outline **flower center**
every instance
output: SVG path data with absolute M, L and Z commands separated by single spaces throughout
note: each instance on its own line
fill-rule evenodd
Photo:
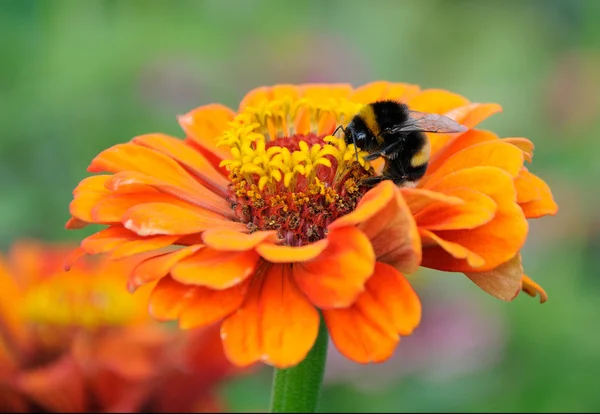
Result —
M 52 275 L 46 280 L 31 288 L 24 298 L 21 309 L 22 313 L 26 320 L 40 325 L 63 326 L 79 326 L 88 328 L 111 325 L 124 325 L 134 320 L 139 314 L 135 303 L 123 286 L 123 281 L 117 278 L 105 277 L 97 277 L 87 274 L 73 275 L 69 273 Z
M 230 173 L 229 201 L 238 218 L 247 224 L 250 231 L 263 230 L 276 230 L 284 244 L 297 246 L 316 241 L 326 236 L 326 230 L 329 223 L 353 210 L 368 187 L 361 184 L 362 179 L 373 175 L 373 168 L 362 159 L 367 153 L 363 151 L 358 151 L 358 161 L 354 145 L 346 145 L 344 139 L 330 135 L 337 125 L 345 125 L 358 110 L 361 105 L 345 100 L 331 100 L 326 103 L 317 103 L 305 98 L 294 101 L 290 98 L 266 102 L 260 107 L 247 108 L 234 119 L 218 144 L 231 148 L 232 158 L 220 162 Z

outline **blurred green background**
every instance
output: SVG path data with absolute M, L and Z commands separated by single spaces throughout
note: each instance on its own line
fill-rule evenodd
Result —
M 505 109 L 481 125 L 503 136 L 526 136 L 537 146 L 531 170 L 549 182 L 561 209 L 557 216 L 532 222 L 524 257 L 527 273 L 547 290 L 551 300 L 543 305 L 524 295 L 508 305 L 484 294 L 463 276 L 430 272 L 418 274 L 415 283 L 424 303 L 424 322 L 414 335 L 404 339 L 392 361 L 382 365 L 362 367 L 341 359 L 332 348 L 320 411 L 536 411 L 600 411 L 599 377 L 600 373 L 600 259 L 595 255 L 600 246 L 599 180 L 600 168 L 600 1 L 370 0 L 279 1 L 273 0 L 0 0 L 0 248 L 5 249 L 17 238 L 27 236 L 49 240 L 78 240 L 86 233 L 64 231 L 72 189 L 85 177 L 87 164 L 99 151 L 143 133 L 160 131 L 182 136 L 174 117 L 204 103 L 221 102 L 236 108 L 241 96 L 254 87 L 279 83 L 320 82 L 349 82 L 356 86 L 374 80 L 400 81 L 455 91 L 476 102 L 499 102 Z M 267 367 L 256 374 L 224 385 L 222 391 L 233 411 L 263 411 L 268 408 L 271 374 Z

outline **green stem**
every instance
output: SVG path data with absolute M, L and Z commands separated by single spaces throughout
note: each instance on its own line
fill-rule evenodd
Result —
M 301 363 L 294 367 L 286 369 L 275 369 L 271 406 L 271 413 L 286 413 L 299 412 L 312 413 L 316 412 L 324 375 L 326 358 L 328 343 L 328 336 L 327 329 L 321 316 L 319 331 L 315 344 L 307 356 Z

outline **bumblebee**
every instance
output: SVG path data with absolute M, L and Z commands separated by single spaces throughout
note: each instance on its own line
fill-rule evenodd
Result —
M 383 156 L 386 162 L 381 175 L 368 178 L 362 182 L 367 185 L 375 185 L 381 181 L 389 179 L 399 186 L 415 186 L 420 178 L 425 174 L 430 156 L 430 144 L 424 132 L 443 133 L 453 133 L 467 131 L 466 127 L 447 117 L 441 115 L 410 110 L 406 104 L 390 100 L 384 100 L 365 105 L 353 118 L 345 128 L 337 127 L 343 129 L 345 142 L 349 144 L 353 143 L 357 149 L 357 161 L 359 149 L 370 153 L 364 159 L 369 162 Z

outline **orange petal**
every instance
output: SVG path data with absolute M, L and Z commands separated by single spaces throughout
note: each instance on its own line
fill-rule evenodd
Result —
M 466 126 L 470 129 L 473 128 L 491 115 L 498 113 L 502 111 L 501 105 L 494 103 L 474 103 L 455 108 L 444 114 L 444 115 L 453 119 L 459 123 Z
M 72 217 L 66 222 L 65 227 L 65 229 L 70 230 L 80 229 L 85 227 L 90 223 L 86 222 L 74 217 Z
M 522 151 L 512 145 L 498 141 L 481 143 L 464 149 L 456 153 L 447 159 L 438 169 L 424 177 L 419 185 L 424 188 L 431 189 L 437 181 L 456 171 L 473 167 L 486 166 L 499 168 L 509 173 L 512 177 L 516 177 L 522 169 L 524 160 Z
M 156 202 L 136 205 L 128 210 L 122 217 L 122 222 L 124 227 L 142 236 L 157 235 L 181 235 L 197 233 L 212 228 L 223 228 L 235 230 L 242 232 L 247 230 L 246 226 L 242 223 L 230 221 L 219 215 L 195 206 L 184 207 L 168 203 Z
M 141 286 L 159 279 L 167 275 L 173 266 L 182 260 L 198 251 L 203 246 L 199 245 L 195 245 L 180 249 L 176 251 L 154 256 L 144 260 L 137 264 L 130 274 L 128 281 L 128 288 L 131 293 Z
M 259 257 L 257 253 L 252 250 L 237 252 L 221 251 L 205 247 L 174 265 L 171 270 L 171 275 L 174 280 L 184 284 L 205 286 L 212 289 L 220 290 L 229 288 L 242 282 L 253 274 L 259 261 Z
M 197 144 L 220 159 L 225 159 L 230 158 L 231 154 L 228 148 L 216 146 L 217 141 L 227 127 L 228 122 L 232 120 L 235 114 L 232 110 L 225 106 L 218 104 L 211 104 L 199 107 L 177 118 L 180 125 L 187 135 Z
M 239 110 L 240 112 L 248 107 L 254 107 L 264 102 L 268 101 L 272 99 L 272 92 L 270 87 L 260 87 L 252 90 L 247 93 L 242 99 L 240 103 Z
M 544 303 L 548 300 L 548 296 L 544 289 L 534 281 L 527 276 L 528 275 L 523 274 L 521 282 L 522 284 L 521 290 L 530 296 L 535 298 L 539 293 L 540 299 L 540 303 Z
M 338 229 L 347 226 L 352 226 L 364 222 L 376 215 L 390 203 L 395 198 L 395 186 L 391 181 L 387 180 L 380 183 L 366 193 L 358 203 L 355 210 L 331 223 L 328 227 L 329 230 Z
M 494 218 L 497 208 L 496 204 L 492 198 L 480 192 L 465 187 L 443 190 L 447 196 L 453 196 L 461 199 L 466 202 L 461 205 L 448 205 L 445 203 L 437 203 L 429 206 L 423 209 L 418 213 L 414 217 L 418 227 L 430 230 L 448 230 L 471 229 L 480 226 L 489 222 Z
M 405 187 L 400 189 L 400 191 L 412 213 L 415 214 L 428 207 L 434 205 L 444 204 L 448 206 L 460 206 L 465 204 L 465 201 L 460 198 L 447 195 L 439 192 L 418 188 L 413 188 Z
M 81 245 L 83 252 L 91 255 L 110 252 L 110 258 L 113 259 L 121 258 L 148 251 L 156 250 L 170 245 L 177 240 L 177 236 L 158 236 L 142 237 L 120 226 L 116 225 L 100 231 L 82 240 Z
M 84 376 L 78 365 L 67 352 L 63 357 L 48 364 L 38 368 L 22 372 L 16 379 L 17 387 L 21 393 L 25 394 L 32 403 L 49 412 L 84 412 L 89 410 Z
M 136 184 L 146 184 L 173 194 L 173 190 L 178 191 L 175 195 L 201 206 L 217 212 L 227 212 L 231 210 L 227 201 L 202 185 L 193 177 L 176 161 L 163 153 L 132 143 L 116 145 L 100 153 L 92 162 L 87 171 L 94 172 L 107 171 L 115 173 L 127 173 L 123 176 L 133 179 Z
M 330 231 L 327 238 L 329 244 L 327 248 L 317 259 L 295 265 L 294 272 L 296 283 L 314 305 L 321 308 L 331 308 L 346 307 L 352 304 L 358 295 L 363 291 L 366 280 L 372 275 L 375 264 L 375 255 L 368 238 L 359 230 L 354 227 L 347 227 Z
M 528 176 L 528 180 L 536 187 L 539 192 L 540 198 L 535 200 L 520 204 L 522 210 L 527 218 L 538 218 L 547 215 L 555 215 L 558 211 L 558 206 L 554 200 L 550 187 L 540 178 L 533 174 L 529 173 Z
M 525 158 L 528 162 L 532 161 L 534 145 L 531 141 L 525 138 L 515 137 L 509 138 L 503 138 L 502 141 L 514 145 L 523 151 Z
M 87 222 L 94 222 L 92 215 L 92 210 L 98 201 L 110 194 L 110 190 L 105 187 L 105 183 L 112 177 L 109 175 L 98 175 L 84 178 L 73 191 L 74 198 L 70 203 L 69 208 L 71 215 L 80 220 Z
M 462 134 L 455 136 L 434 151 L 432 146 L 431 159 L 428 165 L 427 173 L 431 174 L 441 166 L 453 155 L 464 149 L 484 142 L 499 141 L 500 139 L 497 135 L 491 132 L 482 130 L 472 129 Z
M 149 304 L 149 312 L 156 319 L 160 321 L 179 319 L 179 325 L 181 329 L 191 329 L 209 325 L 222 319 L 236 310 L 242 303 L 248 287 L 248 283 L 242 283 L 225 290 L 214 290 L 199 286 L 193 286 L 181 284 L 168 277 L 164 277 L 156 285 L 150 297 Z
M 299 98 L 300 94 L 300 90 L 297 85 L 287 84 L 281 84 L 275 85 L 271 88 L 270 94 L 271 92 L 271 98 L 274 100 L 288 99 L 295 100 Z
M 164 134 L 148 134 L 133 138 L 134 143 L 159 151 L 172 158 L 184 166 L 204 182 L 209 184 L 212 189 L 219 191 L 224 197 L 227 193 L 227 188 L 229 181 L 199 152 L 182 141 Z
M 356 302 L 350 308 L 324 310 L 323 315 L 336 348 L 349 359 L 359 363 L 382 362 L 388 359 L 393 353 L 399 340 L 399 334 L 406 335 L 410 334 L 419 323 L 421 316 L 421 306 L 418 298 L 410 285 L 402 275 L 390 266 L 377 262 L 374 275 L 367 282 L 365 291 L 360 294 Z
M 252 249 L 265 242 L 270 242 L 274 243 L 278 241 L 277 232 L 275 231 L 257 231 L 251 234 L 247 234 L 225 229 L 216 228 L 205 231 L 202 235 L 202 241 L 208 246 L 218 250 L 237 251 L 244 251 Z
M 334 83 L 330 84 L 324 83 L 315 83 L 311 84 L 303 84 L 300 88 L 300 92 L 302 97 L 311 99 L 317 103 L 323 103 L 328 102 L 332 99 L 341 98 L 348 98 L 352 91 L 351 85 L 344 83 Z
M 402 102 L 407 102 L 415 96 L 420 93 L 420 88 L 418 85 L 403 83 L 389 83 L 388 88 L 381 98 L 382 99 L 391 99 Z
M 516 192 L 512 177 L 505 171 L 495 167 L 475 167 L 451 173 L 442 179 L 434 186 L 433 190 L 441 191 L 456 187 L 464 187 L 481 192 L 491 197 L 497 205 L 497 211 L 493 220 L 486 224 L 471 230 L 452 230 L 436 232 L 437 236 L 445 240 L 458 244 L 482 257 L 486 264 L 476 271 L 483 271 L 490 270 L 509 260 L 520 250 L 524 243 L 528 232 L 528 224 L 521 209 L 516 203 Z M 440 270 L 465 272 L 475 270 L 467 264 L 450 256 L 424 254 L 422 265 Z
M 431 113 L 443 114 L 455 108 L 467 105 L 470 102 L 465 98 L 459 95 L 445 90 L 437 89 L 426 89 L 408 101 L 408 106 L 413 110 Z
M 521 204 L 540 199 L 541 197 L 540 191 L 538 187 L 537 182 L 531 173 L 530 173 L 524 166 L 519 175 L 516 177 L 514 182 L 517 193 L 517 203 Z
M 357 102 L 366 104 L 381 100 L 386 93 L 390 86 L 390 83 L 386 81 L 374 81 L 359 87 L 354 90 L 350 96 L 350 100 Z
M 486 292 L 495 297 L 505 301 L 511 301 L 517 296 L 521 289 L 521 280 L 523 273 L 520 254 L 516 254 L 513 258 L 491 270 L 483 272 L 466 272 L 465 275 L 471 279 L 476 285 Z
M 425 229 L 419 229 L 420 234 L 423 242 L 423 259 L 424 263 L 435 262 L 439 260 L 443 260 L 447 256 L 446 253 L 451 255 L 454 259 L 466 260 L 468 265 L 473 268 L 477 268 L 482 266 L 485 264 L 485 260 L 479 255 L 459 244 L 442 239 L 432 232 Z
M 136 205 L 157 202 L 170 203 L 185 206 L 191 205 L 174 196 L 156 191 L 151 192 L 113 193 L 99 200 L 92 209 L 91 215 L 95 223 L 114 223 L 121 222 L 123 216 L 130 208 Z M 148 189 L 153 190 L 150 186 Z
M 328 245 L 328 239 L 323 239 L 316 242 L 302 246 L 284 246 L 266 242 L 261 244 L 256 247 L 256 252 L 259 253 L 262 258 L 272 263 L 294 263 L 303 262 L 317 258 L 326 248 Z
M 400 271 L 410 273 L 417 269 L 421 260 L 421 241 L 415 221 L 410 210 L 399 189 L 389 181 L 384 181 L 391 185 L 395 196 L 377 213 L 359 224 L 358 228 L 364 232 L 370 240 L 378 261 L 390 264 Z
M 291 267 L 283 265 L 272 265 L 252 285 L 244 303 L 238 311 L 224 320 L 221 331 L 225 353 L 230 361 L 239 366 L 246 366 L 259 359 L 278 368 L 286 368 L 296 365 L 304 359 L 316 340 L 319 323 L 319 314 L 297 287 L 291 275 Z

